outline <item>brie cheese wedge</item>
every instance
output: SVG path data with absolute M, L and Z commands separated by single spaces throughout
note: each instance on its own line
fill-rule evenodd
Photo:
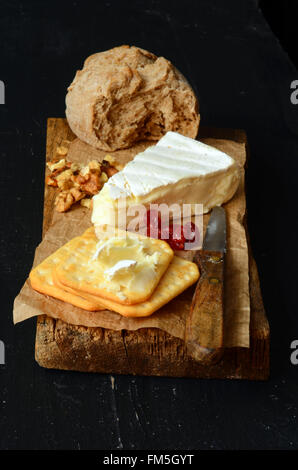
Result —
M 136 155 L 134 159 L 126 165 L 123 170 L 113 175 L 105 184 L 101 191 L 93 197 L 93 206 L 92 221 L 95 226 L 112 225 L 117 226 L 115 214 L 118 210 L 119 203 L 125 201 L 126 207 L 143 205 L 147 208 L 152 204 L 182 205 L 191 204 L 191 214 L 195 215 L 199 204 L 203 204 L 203 213 L 209 212 L 214 206 L 223 204 L 232 198 L 238 187 L 240 175 L 238 164 L 227 154 L 203 143 L 174 132 L 168 132 L 157 144 Z

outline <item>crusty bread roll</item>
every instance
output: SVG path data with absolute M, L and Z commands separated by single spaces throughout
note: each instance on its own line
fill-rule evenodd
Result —
M 158 140 L 168 131 L 174 131 L 193 138 L 197 135 L 199 123 L 198 105 L 196 97 L 190 85 L 180 72 L 167 60 L 137 47 L 121 46 L 107 51 L 95 54 L 86 59 L 83 69 L 77 72 L 66 97 L 66 115 L 71 129 L 80 139 L 97 148 L 109 151 L 130 147 L 140 140 Z

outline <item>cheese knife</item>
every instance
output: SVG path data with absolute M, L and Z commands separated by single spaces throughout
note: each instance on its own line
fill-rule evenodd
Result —
M 226 216 L 224 208 L 217 206 L 212 211 L 207 227 L 202 249 L 196 253 L 193 261 L 199 265 L 200 275 L 193 298 L 189 314 L 186 321 L 185 340 L 188 354 L 198 362 L 205 364 L 209 364 L 220 359 L 223 352 L 223 330 L 224 310 L 223 299 L 224 277 L 224 260 L 226 249 Z

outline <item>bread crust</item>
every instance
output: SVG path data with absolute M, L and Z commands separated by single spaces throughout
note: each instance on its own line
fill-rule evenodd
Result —
M 75 78 L 69 87 L 66 99 L 66 117 L 73 132 L 83 141 L 97 148 L 108 151 L 112 151 L 130 147 L 140 140 L 150 140 L 157 141 L 168 131 L 175 131 L 192 138 L 196 138 L 199 125 L 198 102 L 194 92 L 185 78 L 169 61 L 137 47 L 124 45 L 110 50 L 94 54 L 86 59 L 82 70 L 77 71 Z

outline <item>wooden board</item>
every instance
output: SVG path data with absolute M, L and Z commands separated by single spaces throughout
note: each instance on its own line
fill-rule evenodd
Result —
M 264 310 L 256 264 L 250 251 L 250 293 L 251 301 L 250 348 L 232 348 L 226 349 L 222 357 L 217 363 L 210 366 L 202 366 L 188 356 L 185 348 L 184 341 L 156 328 L 145 328 L 135 331 L 122 330 L 117 331 L 100 328 L 90 328 L 70 325 L 47 316 L 38 316 L 37 325 L 35 357 L 40 366 L 51 368 L 105 373 L 208 378 L 229 378 L 263 380 L 269 377 L 269 325 Z M 73 135 L 64 120 L 52 118 L 48 122 L 47 155 L 51 154 L 57 145 L 57 131 L 58 127 L 61 137 L 61 126 L 65 138 L 73 139 Z M 210 137 L 223 138 L 246 143 L 245 131 L 201 128 L 200 137 Z M 55 193 L 50 187 L 45 189 L 43 233 L 47 230 L 51 222 L 52 218 Z

